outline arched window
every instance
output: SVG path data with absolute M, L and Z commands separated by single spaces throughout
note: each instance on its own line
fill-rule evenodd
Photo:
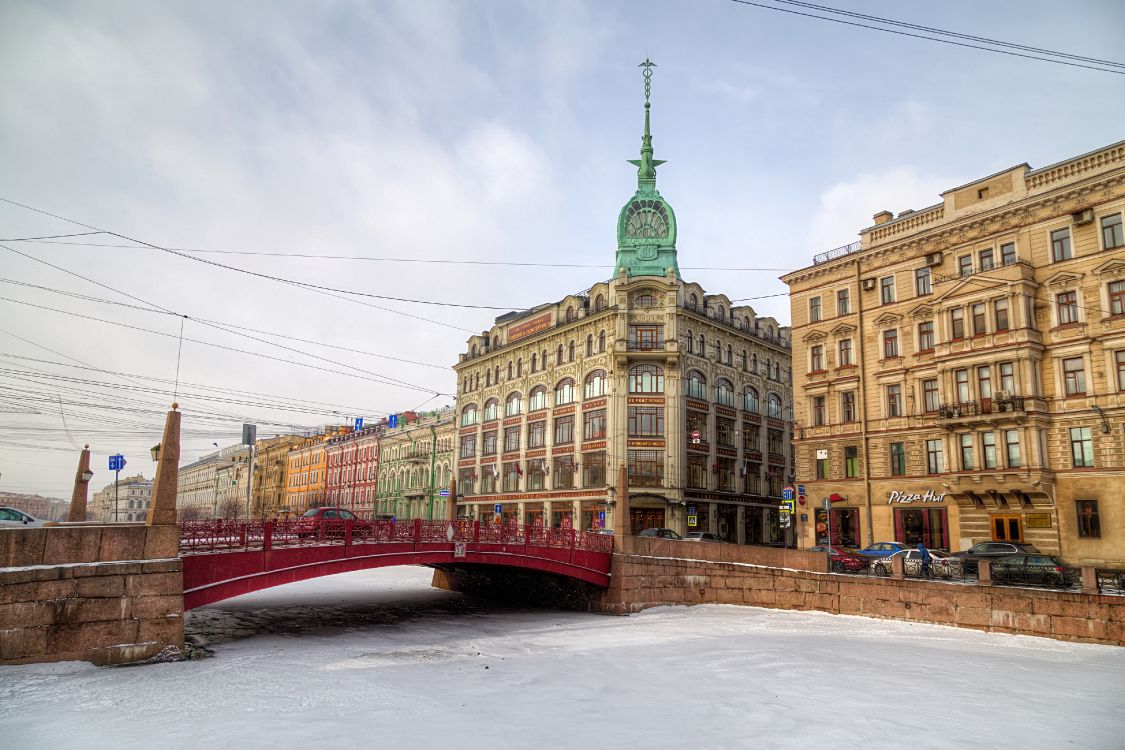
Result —
M 748 352 L 744 349 L 741 356 L 742 360 L 742 368 L 745 372 L 748 368 Z
M 664 393 L 664 372 L 660 367 L 650 364 L 635 365 L 629 370 L 628 381 L 628 393 Z
M 594 353 L 594 340 L 592 334 L 589 334 L 586 339 L 586 356 L 592 356 Z
M 688 353 L 694 353 L 694 337 L 693 332 L 689 330 L 686 337 L 686 349 Z
M 494 398 L 491 398 L 486 401 L 483 412 L 483 421 L 487 422 L 496 420 L 498 417 L 498 399 Z
M 537 371 L 537 354 L 533 353 L 531 359 L 531 372 L 533 373 Z
M 716 403 L 721 405 L 734 407 L 734 395 L 733 386 L 730 381 L 723 379 L 719 379 L 716 383 Z
M 507 397 L 505 407 L 505 416 L 516 416 L 521 413 L 522 399 L 521 395 L 518 391 L 512 393 Z
M 770 378 L 772 374 L 772 359 L 767 357 L 765 367 L 765 377 Z
M 500 366 L 498 365 L 494 367 L 494 371 L 493 384 L 499 384 L 500 380 Z
M 703 334 L 700 334 L 698 341 L 698 349 L 697 354 L 700 356 L 706 356 L 706 351 L 705 338 Z
M 500 344 L 499 338 L 498 336 L 494 336 L 492 342 L 492 348 L 499 348 Z
M 774 331 L 772 325 L 768 325 L 767 328 L 767 338 L 771 340 L 773 339 Z
M 492 371 L 490 367 L 486 372 L 486 387 L 492 386 L 491 385 L 491 377 Z
M 510 360 L 507 365 L 507 377 L 509 380 L 513 379 L 513 364 Z
M 725 312 L 723 306 L 718 306 L 716 312 L 716 318 L 720 321 L 725 321 Z
M 595 311 L 602 311 L 605 307 L 605 299 L 602 294 L 598 294 L 595 298 L 595 304 L 594 302 Z
M 516 362 L 516 377 L 522 377 L 522 358 L 518 358 Z
M 696 294 L 692 293 L 689 298 L 688 304 L 689 310 L 697 310 L 698 306 L 698 298 Z
M 575 356 L 575 341 L 571 340 L 568 346 L 568 362 L 574 362 Z
M 575 401 L 575 381 L 570 378 L 566 378 L 558 383 L 555 388 L 554 401 L 554 406 L 558 407 L 562 405 L 569 404 Z
M 780 419 L 782 416 L 782 403 L 780 397 L 776 394 L 771 392 L 767 394 L 766 401 L 766 416 Z
M 751 329 L 751 322 L 749 317 L 745 315 L 743 324 L 743 328 L 748 331 Z
M 751 354 L 751 371 L 756 374 L 758 374 L 758 356 L 756 352 Z
M 774 364 L 774 380 L 780 380 L 780 362 Z
M 599 369 L 588 374 L 585 379 L 584 386 L 584 399 L 589 399 L 604 395 L 606 392 L 606 371 Z
M 598 349 L 599 353 L 604 353 L 606 349 L 606 333 L 603 329 L 599 334 Z
M 461 427 L 475 425 L 477 421 L 477 408 L 476 404 L 470 404 L 463 407 L 461 415 Z
M 528 411 L 532 412 L 547 408 L 547 391 L 546 387 L 542 385 L 537 385 L 530 393 L 528 407 Z
M 743 404 L 743 409 L 748 412 L 753 413 L 759 413 L 760 409 L 759 398 L 758 392 L 753 387 L 747 387 L 744 393 Z
M 706 378 L 702 373 L 693 370 L 688 372 L 687 385 L 687 396 L 700 399 L 707 399 L 706 384 Z
M 541 353 L 540 364 L 541 362 L 541 369 L 546 370 L 548 367 L 548 358 L 547 351 L 545 348 Z
M 729 343 L 726 348 L 726 365 L 732 365 L 733 357 L 733 352 L 732 347 Z
M 568 306 L 566 312 L 566 321 L 570 322 L 576 319 L 576 315 L 575 310 L 573 306 Z
M 645 308 L 655 307 L 657 304 L 656 298 L 653 294 L 645 293 L 639 295 L 634 298 L 634 307 Z
M 478 346 L 477 344 L 473 344 L 471 352 L 471 355 L 474 357 L 478 356 Z
M 560 365 L 564 363 L 563 356 L 563 345 L 559 344 L 557 348 L 556 359 L 556 365 Z

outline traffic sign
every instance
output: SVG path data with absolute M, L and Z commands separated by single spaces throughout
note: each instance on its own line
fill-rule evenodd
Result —
M 441 488 L 439 491 L 439 495 L 443 497 L 447 497 L 451 494 L 449 488 Z
M 598 516 L 599 514 L 599 525 L 602 529 L 605 527 L 606 517 L 606 511 L 599 511 Z
M 361 417 L 356 417 L 354 424 L 354 431 L 357 432 L 361 431 L 363 429 L 364 419 Z
M 388 416 L 388 428 L 396 428 L 398 425 L 398 414 L 392 414 Z
M 502 513 L 502 508 L 501 504 L 498 503 L 494 505 L 494 513 L 498 515 Z
M 121 454 L 116 454 L 109 456 L 109 460 L 108 469 L 111 471 L 120 471 L 124 469 L 126 464 L 125 457 Z
M 701 441 L 701 432 L 698 430 L 692 430 L 691 437 L 693 444 L 699 444 Z
M 805 485 L 801 484 L 797 484 L 797 494 L 800 496 L 805 496 L 806 492 Z
M 783 514 L 780 519 L 780 523 L 779 524 L 781 528 L 791 528 L 791 517 L 787 514 Z
M 456 558 L 464 558 L 466 555 L 466 543 L 462 541 L 454 542 L 454 552 L 453 556 Z
M 698 517 L 695 515 L 688 515 L 687 520 L 687 526 L 693 527 L 698 525 Z
M 794 496 L 794 487 L 788 486 L 783 489 L 782 497 L 786 500 L 792 500 Z

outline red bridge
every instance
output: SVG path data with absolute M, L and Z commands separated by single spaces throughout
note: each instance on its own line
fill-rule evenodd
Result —
M 356 570 L 399 565 L 497 566 L 528 569 L 573 578 L 603 587 L 609 586 L 613 536 L 562 529 L 527 526 L 497 526 L 478 522 L 416 521 L 323 521 L 312 528 L 299 521 L 258 522 L 222 521 L 180 522 L 180 555 L 183 566 L 184 609 L 192 609 L 231 597 L 300 580 Z

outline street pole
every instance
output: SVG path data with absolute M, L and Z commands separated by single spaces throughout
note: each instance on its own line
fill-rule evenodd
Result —
M 115 506 L 114 521 L 115 523 L 119 522 L 119 474 L 120 470 L 115 468 Z
M 831 529 L 831 500 L 825 496 L 823 504 L 826 514 L 826 522 L 827 546 L 831 546 L 832 542 Z
M 436 439 L 436 431 L 435 426 L 431 424 L 429 428 L 431 432 L 432 440 L 431 467 L 430 478 L 429 497 L 428 520 L 433 520 L 434 489 L 435 485 L 435 478 L 436 450 L 437 446 Z

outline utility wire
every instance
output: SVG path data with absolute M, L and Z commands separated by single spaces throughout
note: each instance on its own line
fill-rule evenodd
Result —
M 806 12 L 745 0 L 730 0 L 734 3 L 806 17 L 908 37 L 933 41 L 956 46 L 970 48 L 1023 58 L 1116 74 L 1125 76 L 1125 70 L 1120 70 L 1061 59 L 1041 56 L 981 45 L 893 29 Z M 842 12 L 829 8 L 827 12 Z M 1119 65 L 1108 61 L 1108 65 Z M 775 0 L 780 3 L 786 0 Z

